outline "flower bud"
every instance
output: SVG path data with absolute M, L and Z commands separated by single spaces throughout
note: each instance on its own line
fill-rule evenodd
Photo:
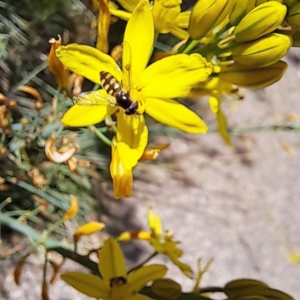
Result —
M 219 78 L 225 81 L 230 82 L 239 86 L 247 88 L 263 88 L 267 86 L 271 85 L 281 79 L 287 68 L 287 62 L 279 61 L 274 64 L 265 67 L 259 68 L 248 68 L 242 67 L 236 64 L 231 65 L 223 67 L 219 74 Z
M 236 42 L 246 42 L 255 40 L 272 32 L 282 23 L 285 17 L 287 9 L 286 7 L 278 2 L 274 1 L 270 1 L 260 5 L 256 7 L 247 14 L 236 27 L 233 33 L 236 37 Z
M 291 25 L 300 27 L 300 2 L 298 3 L 292 7 L 291 8 L 289 11 L 286 21 Z
M 255 6 L 260 6 L 258 5 L 271 1 L 273 1 L 271 0 L 256 0 Z M 285 2 L 283 1 L 285 0 L 273 0 L 274 1 L 281 3 Z
M 293 42 L 292 46 L 295 47 L 300 47 L 300 31 L 298 31 L 294 33 L 293 32 L 292 37 Z
M 241 44 L 237 45 L 232 51 L 232 58 L 238 65 L 248 67 L 261 67 L 270 65 L 276 62 L 285 56 L 291 46 L 292 42 L 290 37 L 282 34 L 273 33 L 267 36 L 254 41 Z
M 268 0 L 256 0 L 255 6 L 258 6 L 266 2 L 268 2 Z
M 283 0 L 283 4 L 287 6 L 287 7 L 291 7 L 298 3 L 298 0 Z
M 252 10 L 255 6 L 255 0 L 244 1 L 236 0 L 236 1 L 229 16 L 230 22 L 231 25 L 236 26 L 247 13 Z
M 236 0 L 227 0 L 226 3 L 223 8 L 222 12 L 218 17 L 216 20 L 214 25 L 213 28 L 218 26 L 219 25 L 224 21 L 226 20 L 226 17 L 228 17 L 233 8 L 234 5 Z M 227 25 L 227 20 L 226 23 Z
M 176 299 L 180 296 L 181 292 L 181 286 L 176 282 L 171 279 L 167 279 L 161 278 L 163 279 L 158 279 L 154 281 L 151 287 L 151 291 L 156 295 L 164 298 L 165 299 Z
M 193 8 L 191 14 L 189 24 L 188 31 L 192 39 L 197 40 L 203 37 L 214 28 L 220 24 L 224 20 L 231 10 L 235 0 L 198 0 L 198 1 Z

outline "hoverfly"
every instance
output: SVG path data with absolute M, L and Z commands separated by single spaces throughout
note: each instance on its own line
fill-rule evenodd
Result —
M 102 87 L 107 92 L 108 96 L 104 95 L 99 91 L 84 92 L 73 98 L 73 103 L 80 105 L 101 105 L 109 103 L 112 106 L 119 106 L 125 110 L 126 115 L 138 115 L 138 102 L 132 99 L 129 92 L 124 87 L 123 83 L 118 81 L 111 73 L 105 71 L 101 71 L 99 75 Z M 124 67 L 124 77 L 128 81 L 126 85 L 129 89 L 130 85 L 130 63 Z M 122 49 L 125 45 L 127 48 L 127 53 L 129 56 L 129 63 L 131 60 L 131 52 L 128 43 L 124 43 L 121 47 Z M 121 66 L 121 62 L 117 59 L 121 57 L 120 53 L 116 53 L 115 56 L 116 62 L 119 67 Z M 123 51 L 121 48 L 119 52 Z

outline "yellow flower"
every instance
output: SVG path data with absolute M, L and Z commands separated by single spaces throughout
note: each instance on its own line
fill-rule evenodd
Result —
M 160 218 L 158 215 L 154 216 L 152 209 L 149 209 L 148 214 L 148 221 L 150 232 L 145 231 L 133 232 L 123 232 L 118 238 L 119 242 L 120 241 L 126 242 L 135 239 L 146 240 L 152 245 L 156 252 L 168 256 L 171 261 L 177 266 L 178 266 L 183 273 L 190 278 L 194 277 L 193 276 L 193 272 L 191 268 L 186 264 L 182 263 L 179 259 L 182 255 L 183 251 L 177 247 L 178 242 L 173 240 L 173 236 L 171 232 L 167 231 L 164 235 L 162 232 L 162 226 Z
M 155 30 L 158 32 L 163 34 L 170 33 L 179 38 L 180 39 L 186 39 L 190 36 L 184 29 L 188 27 L 189 20 L 191 11 L 181 12 L 180 4 L 182 3 L 182 0 L 154 0 L 152 7 L 152 11 L 154 22 Z M 139 1 L 135 0 L 117 0 L 126 11 L 119 10 L 116 5 L 112 2 L 110 2 L 110 13 L 115 16 L 126 21 L 130 19 L 132 13 L 137 5 Z
M 126 272 L 125 260 L 121 250 L 118 244 L 114 239 L 110 238 L 105 242 L 103 247 L 99 252 L 99 262 L 98 266 L 102 279 L 92 274 L 85 274 L 77 272 L 68 272 L 62 275 L 61 278 L 70 285 L 85 295 L 95 298 L 100 298 L 104 300 L 118 300 L 129 299 L 140 300 L 151 299 L 138 293 L 145 284 L 156 279 L 163 277 L 167 273 L 167 268 L 162 265 L 154 265 L 144 266 L 127 275 Z
M 52 45 L 51 46 L 50 52 L 48 56 L 48 64 L 50 72 L 56 76 L 58 86 L 61 87 L 67 88 L 68 84 L 68 78 L 67 76 L 68 72 L 60 61 L 57 57 L 55 53 L 56 49 L 61 45 L 62 40 L 60 35 L 58 35 L 58 41 L 53 38 L 48 42 Z
M 108 0 L 98 0 L 99 6 L 98 27 L 98 36 L 97 43 L 96 47 L 100 50 L 106 53 L 107 53 L 109 48 L 108 39 L 107 37 L 109 29 L 110 23 L 110 14 L 108 4 Z
M 154 30 L 153 19 L 149 3 L 145 0 L 141 0 L 135 9 L 127 25 L 124 37 L 122 62 L 123 66 L 123 73 L 114 59 L 95 48 L 82 45 L 72 44 L 58 48 L 57 54 L 62 63 L 75 73 L 83 76 L 96 83 L 101 84 L 99 73 L 104 71 L 114 76 L 117 81 L 123 83 L 125 89 L 130 92 L 130 97 L 138 103 L 138 115 L 127 115 L 124 109 L 120 108 L 117 121 L 117 134 L 114 141 L 113 158 L 111 168 L 115 189 L 117 188 L 117 181 L 121 184 L 126 183 L 131 186 L 132 180 L 132 169 L 144 153 L 148 140 L 148 131 L 143 114 L 144 111 L 153 118 L 160 122 L 189 133 L 205 133 L 207 129 L 205 124 L 200 117 L 183 105 L 171 99 L 185 96 L 195 84 L 206 80 L 212 71 L 211 64 L 198 54 L 187 55 L 180 54 L 167 57 L 156 62 L 146 68 L 153 47 L 154 37 Z M 101 122 L 120 107 L 112 106 L 109 100 L 112 96 L 108 95 L 104 89 L 93 93 L 85 94 L 87 102 L 93 102 L 95 97 L 108 99 L 103 105 L 93 106 L 85 106 L 75 105 L 64 115 L 62 122 L 69 126 L 85 126 Z M 119 187 L 118 197 L 131 194 L 130 187 Z
M 205 95 L 209 95 L 209 100 L 208 100 L 211 111 L 216 117 L 217 122 L 218 126 L 218 131 L 222 138 L 226 143 L 230 149 L 233 149 L 231 138 L 227 129 L 227 120 L 222 110 L 221 105 L 222 94 L 226 94 L 230 95 L 234 94 L 240 98 L 238 86 L 230 82 L 223 80 L 219 74 L 219 77 L 214 77 L 208 82 L 204 85 L 196 87 L 194 91 L 190 92 L 188 96 L 192 98 L 201 96 Z M 214 72 L 218 73 L 221 71 L 221 67 L 216 67 Z

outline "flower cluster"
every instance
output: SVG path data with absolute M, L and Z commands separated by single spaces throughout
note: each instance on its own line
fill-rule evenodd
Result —
M 118 244 L 114 239 L 111 238 L 106 240 L 103 246 L 99 252 L 99 261 L 98 268 L 102 278 L 95 275 L 76 272 L 68 272 L 62 275 L 61 278 L 70 285 L 86 295 L 94 298 L 106 300 L 116 300 L 129 299 L 142 300 L 151 299 L 143 295 L 138 294 L 139 290 L 148 282 L 162 277 L 167 273 L 167 268 L 162 265 L 155 265 L 143 266 L 127 275 L 126 269 L 125 260 L 121 250 Z
M 300 5 L 297 1 L 249 1 L 227 0 L 199 0 L 190 11 L 181 12 L 181 0 L 145 0 L 117 1 L 125 10 L 120 10 L 116 4 L 107 0 L 99 0 L 98 41 L 96 47 L 74 44 L 63 46 L 53 42 L 56 50 L 55 67 L 53 73 L 64 78 L 57 79 L 61 87 L 65 84 L 66 69 L 97 84 L 102 85 L 102 89 L 94 92 L 81 93 L 74 101 L 75 105 L 69 109 L 62 119 L 63 124 L 67 126 L 90 126 L 112 118 L 116 120 L 115 135 L 111 141 L 112 159 L 110 169 L 114 187 L 114 197 L 131 196 L 133 177 L 132 171 L 139 161 L 145 158 L 154 159 L 158 156 L 146 156 L 148 141 L 148 129 L 144 114 L 148 115 L 156 121 L 188 133 L 205 133 L 207 129 L 205 124 L 198 115 L 177 101 L 178 98 L 208 95 L 211 110 L 216 116 L 219 127 L 219 132 L 228 145 L 232 145 L 227 129 L 227 120 L 221 109 L 222 93 L 241 96 L 238 92 L 239 87 L 252 88 L 262 88 L 277 82 L 283 75 L 288 65 L 280 59 L 288 52 L 290 47 L 298 45 Z M 128 21 L 120 51 L 114 51 L 109 56 L 107 38 L 111 15 Z M 150 61 L 158 35 L 170 33 L 182 41 L 171 52 L 157 55 Z M 162 147 L 158 146 L 156 154 Z

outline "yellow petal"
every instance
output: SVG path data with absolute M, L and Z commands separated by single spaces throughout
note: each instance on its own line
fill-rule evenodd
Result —
M 216 115 L 219 110 L 219 105 L 220 103 L 218 97 L 215 95 L 211 95 L 209 98 L 209 105 L 212 113 Z
M 109 297 L 110 289 L 109 285 L 98 277 L 94 275 L 90 274 L 85 274 L 77 272 L 68 272 L 61 275 L 62 280 L 63 280 L 70 285 L 82 293 L 90 297 L 108 299 Z
M 226 143 L 229 147 L 231 149 L 233 149 L 233 144 L 232 146 L 231 138 L 227 129 L 227 121 L 226 117 L 223 113 L 220 107 L 217 113 L 218 130 L 221 136 Z
M 105 224 L 100 222 L 90 222 L 78 227 L 73 236 L 74 242 L 77 243 L 82 236 L 85 235 L 90 235 L 98 231 L 102 230 L 105 226 Z
M 118 115 L 118 123 L 117 142 L 117 146 L 120 159 L 122 163 L 126 169 L 132 169 L 136 165 L 143 154 L 145 149 L 148 142 L 148 129 L 145 123 L 144 115 L 132 116 L 127 116 L 122 109 Z
M 155 217 L 153 211 L 150 207 L 148 210 L 148 225 L 151 231 L 155 237 L 155 238 L 159 237 L 162 233 L 162 227 L 161 220 L 159 215 L 155 215 Z
M 132 14 L 128 12 L 118 9 L 116 5 L 114 3 L 110 2 L 109 3 L 109 10 L 111 14 L 125 21 L 128 21 L 130 18 Z
M 132 184 L 133 180 L 132 167 L 128 168 L 126 168 L 120 158 L 120 154 L 118 149 L 117 144 L 116 138 L 113 138 L 111 146 L 112 152 L 112 158 L 110 166 L 110 171 L 113 181 L 114 199 L 118 199 L 124 196 L 127 197 L 131 197 L 132 193 Z
M 160 152 L 160 151 L 165 149 L 169 147 L 171 145 L 169 144 L 161 144 L 163 145 L 159 145 L 151 146 L 146 148 L 144 153 L 140 159 L 140 161 L 149 161 L 157 159 Z
M 152 299 L 144 295 L 140 294 L 136 294 L 135 296 L 130 299 L 135 300 L 150 300 Z
M 63 221 L 65 221 L 69 220 L 75 216 L 77 215 L 78 211 L 78 200 L 76 196 L 70 195 L 70 197 L 71 203 L 69 208 L 66 213 L 65 213 L 63 217 Z
M 154 119 L 166 125 L 176 128 L 185 132 L 192 133 L 206 133 L 207 127 L 200 117 L 195 113 L 183 105 L 174 100 L 168 99 L 162 99 L 151 98 L 147 99 L 146 112 L 148 114 Z
M 165 266 L 161 265 L 151 265 L 149 266 L 144 266 L 129 274 L 127 279 L 128 283 L 132 286 L 134 290 L 138 292 L 145 284 L 156 279 L 163 277 L 166 273 L 168 269 Z
M 143 231 L 140 231 L 136 232 L 124 232 L 116 239 L 119 241 L 126 242 L 137 239 L 144 240 L 150 240 L 151 236 L 151 233 L 149 232 Z
M 300 265 L 300 252 L 294 251 L 290 254 L 289 259 L 289 261 L 292 263 L 299 263 Z
M 150 244 L 154 249 L 157 253 L 165 253 L 165 249 L 164 244 L 163 245 L 160 241 L 160 239 L 158 239 L 152 238 L 149 242 Z
M 98 18 L 98 36 L 97 43 L 96 47 L 105 53 L 107 53 L 109 48 L 108 39 L 107 35 L 108 35 L 109 28 L 110 24 L 110 14 L 108 4 L 108 0 L 99 0 L 99 10 L 100 10 Z
M 212 72 L 211 64 L 207 62 L 205 58 L 198 54 L 186 55 L 188 54 L 179 54 L 166 57 L 150 65 L 141 75 L 141 88 L 145 97 L 162 98 L 170 98 L 183 97 L 198 83 L 205 81 Z
M 194 273 L 190 266 L 186 264 L 179 261 L 177 257 L 171 253 L 167 253 L 169 254 L 168 256 L 173 263 L 174 264 L 179 267 L 183 274 L 192 279 L 194 277 Z
M 227 121 L 226 117 L 223 113 L 220 106 L 220 100 L 219 100 L 221 96 L 220 93 L 216 93 L 214 92 L 212 93 L 214 94 L 209 97 L 209 105 L 212 112 L 212 113 L 216 115 L 217 120 L 218 124 L 218 131 L 225 142 L 232 150 L 233 148 L 233 144 L 232 146 L 231 138 L 227 129 Z
M 136 7 L 130 19 L 127 24 L 124 37 L 124 42 L 129 44 L 131 48 L 132 55 L 132 62 L 125 60 L 123 62 L 123 70 L 131 63 L 132 76 L 135 77 L 141 74 L 146 67 L 152 51 L 153 50 L 154 36 L 154 27 L 152 14 L 148 0 L 141 0 Z M 124 58 L 130 57 L 125 51 L 127 49 L 124 49 Z
M 170 32 L 170 28 L 176 26 L 176 19 L 179 14 L 181 10 L 180 5 L 181 1 L 175 0 L 155 0 L 153 6 L 152 11 L 155 29 L 159 32 L 162 33 L 168 33 Z
M 191 13 L 191 11 L 184 11 L 186 12 L 182 12 L 177 16 L 176 21 L 177 26 L 181 28 L 188 28 L 189 21 Z
M 100 79 L 100 71 L 105 71 L 113 75 L 118 81 L 122 81 L 122 73 L 119 68 L 117 64 L 113 58 L 97 49 L 89 46 L 83 45 L 74 44 L 70 44 L 66 46 L 60 46 L 56 51 L 56 53 L 61 62 L 70 70 L 76 74 L 84 77 L 98 84 L 101 84 Z
M 66 126 L 78 127 L 87 126 L 99 123 L 101 122 L 115 112 L 117 108 L 104 105 L 92 106 L 86 106 L 74 105 L 66 112 L 61 121 Z
M 108 238 L 110 239 L 106 240 L 103 246 L 100 250 L 99 255 L 99 270 L 102 276 L 105 281 L 110 281 L 111 279 L 121 277 L 126 278 L 126 269 L 125 260 L 119 245 L 113 238 Z
M 189 36 L 188 32 L 176 26 L 174 26 L 170 28 L 170 33 L 176 37 L 183 40 L 187 40 L 189 37 Z
M 121 5 L 124 9 L 130 12 L 132 12 L 135 8 L 137 5 L 139 1 L 140 0 L 117 0 Z

